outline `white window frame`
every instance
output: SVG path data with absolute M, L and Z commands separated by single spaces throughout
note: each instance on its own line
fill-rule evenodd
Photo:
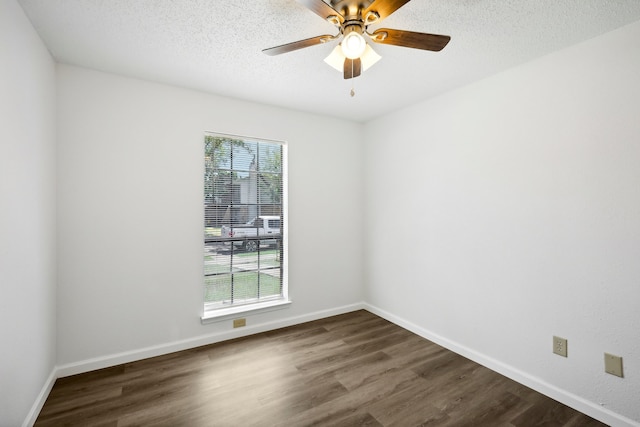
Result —
M 288 146 L 286 142 L 273 140 L 212 132 L 206 132 L 205 137 L 210 136 L 234 139 L 238 139 L 249 142 L 256 142 L 265 144 L 276 144 L 282 147 L 281 171 L 282 177 L 282 195 L 281 199 L 282 221 L 282 249 L 280 271 L 282 279 L 282 296 L 268 300 L 245 303 L 222 308 L 214 308 L 204 300 L 204 290 L 203 293 L 203 311 L 201 317 L 202 324 L 227 320 L 241 315 L 256 314 L 286 308 L 290 306 L 291 302 L 289 298 L 288 279 Z M 206 217 L 204 211 L 202 224 L 206 227 Z M 204 289 L 204 283 L 205 273 L 203 264 L 203 291 Z

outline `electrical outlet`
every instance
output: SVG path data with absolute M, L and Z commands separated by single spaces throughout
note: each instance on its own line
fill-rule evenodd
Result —
M 246 326 L 246 318 L 240 318 L 238 319 L 234 319 L 233 322 L 233 328 L 243 327 Z
M 563 338 L 555 336 L 553 338 L 553 353 L 557 354 L 564 357 L 567 357 L 567 340 Z
M 605 365 L 605 372 L 619 377 L 623 377 L 622 361 L 622 357 L 613 355 L 608 353 L 604 353 Z

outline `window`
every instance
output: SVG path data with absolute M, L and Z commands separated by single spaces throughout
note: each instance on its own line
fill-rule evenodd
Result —
M 267 309 L 288 303 L 286 272 L 285 181 L 286 147 L 283 143 L 217 134 L 206 134 L 204 142 L 204 319 L 217 317 L 255 309 Z

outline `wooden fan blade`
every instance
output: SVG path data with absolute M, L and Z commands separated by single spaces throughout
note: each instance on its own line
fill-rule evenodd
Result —
M 315 37 L 290 43 L 262 50 L 262 52 L 268 55 L 273 56 L 308 47 L 323 43 L 324 42 L 333 38 L 333 36 L 329 35 L 324 35 Z
M 386 18 L 402 6 L 411 0 L 374 0 L 372 4 L 365 10 L 363 11 L 362 16 L 366 16 L 370 11 L 377 12 L 379 15 L 379 20 Z
M 337 16 L 341 25 L 344 21 L 344 17 L 337 11 L 333 7 L 326 3 L 322 0 L 297 0 L 297 1 L 325 20 L 331 16 Z
M 432 51 L 440 51 L 447 45 L 451 38 L 445 35 L 439 35 L 399 30 L 382 28 L 377 30 L 371 35 L 371 39 L 376 43 L 387 44 L 406 47 Z
M 344 79 L 348 79 L 358 77 L 361 73 L 361 59 L 359 58 L 353 59 L 345 58 L 344 67 Z

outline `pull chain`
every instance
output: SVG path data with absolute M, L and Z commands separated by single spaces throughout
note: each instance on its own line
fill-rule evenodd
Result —
M 355 96 L 354 81 L 355 80 L 354 73 L 354 60 L 352 60 L 351 63 L 352 68 L 351 79 L 351 83 L 352 83 L 351 87 L 350 96 L 353 97 Z

